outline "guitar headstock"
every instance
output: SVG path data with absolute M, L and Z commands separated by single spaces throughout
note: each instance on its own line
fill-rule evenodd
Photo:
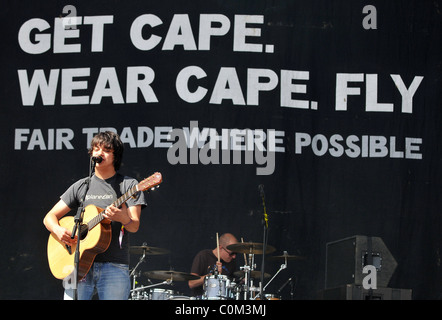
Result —
M 137 185 L 138 189 L 138 191 L 144 191 L 155 187 L 159 185 L 162 181 L 162 177 L 161 173 L 157 172 L 155 173 L 149 177 L 143 180 Z

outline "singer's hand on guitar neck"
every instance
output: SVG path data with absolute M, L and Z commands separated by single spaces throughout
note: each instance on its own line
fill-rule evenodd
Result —
M 139 221 L 141 209 L 137 206 L 133 206 L 128 208 L 124 202 L 120 208 L 119 208 L 114 205 L 109 206 L 104 210 L 103 214 L 104 218 L 122 223 L 126 230 L 130 232 L 136 232 L 139 227 L 140 219 Z
M 131 219 L 128 210 L 127 206 L 123 203 L 120 209 L 114 206 L 113 204 L 109 206 L 104 210 L 103 215 L 106 219 L 113 221 L 121 222 L 124 225 L 129 223 Z

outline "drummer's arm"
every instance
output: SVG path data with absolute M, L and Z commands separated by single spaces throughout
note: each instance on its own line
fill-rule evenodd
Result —
M 203 285 L 206 275 L 201 276 L 195 273 L 190 273 L 193 275 L 199 276 L 201 278 L 194 280 L 189 280 L 188 283 L 189 288 L 193 288 L 198 287 Z

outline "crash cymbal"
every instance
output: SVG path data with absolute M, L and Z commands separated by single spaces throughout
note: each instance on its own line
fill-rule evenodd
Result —
M 238 243 L 227 246 L 227 249 L 233 252 L 239 253 L 254 254 L 262 254 L 264 249 L 263 248 L 263 244 L 261 243 L 246 242 L 244 243 Z M 268 254 L 273 252 L 277 250 L 272 246 L 267 244 L 266 248 L 265 253 Z
M 259 271 L 251 271 L 250 273 L 250 277 L 254 279 L 260 279 L 262 273 Z M 234 272 L 234 276 L 238 278 L 242 278 L 245 277 L 245 271 L 239 270 L 241 271 L 238 271 Z M 264 277 L 265 279 L 270 278 L 271 275 L 267 273 L 264 273 Z
M 302 256 L 293 255 L 283 254 L 284 255 L 272 256 L 268 257 L 269 260 L 286 260 L 284 259 L 291 260 L 303 260 L 306 258 Z
M 140 254 L 155 255 L 159 255 L 166 254 L 170 253 L 170 251 L 166 249 L 154 247 L 146 246 L 147 245 L 144 245 L 140 246 L 131 246 L 129 249 L 130 254 Z
M 200 278 L 201 277 L 188 273 L 173 271 L 167 271 L 160 270 L 156 271 L 149 271 L 142 274 L 146 276 L 149 278 L 160 280 L 167 280 L 171 279 L 173 281 L 182 281 L 195 280 Z

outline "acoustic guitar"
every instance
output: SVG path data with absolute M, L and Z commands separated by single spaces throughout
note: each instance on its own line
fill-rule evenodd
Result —
M 103 217 L 104 209 L 91 204 L 85 207 L 83 215 L 83 222 L 80 226 L 79 236 L 80 242 L 78 273 L 78 279 L 81 280 L 87 273 L 92 265 L 96 255 L 105 251 L 111 243 L 111 221 Z M 59 279 L 63 279 L 70 275 L 75 270 L 75 255 L 76 247 L 69 246 L 59 241 L 55 235 L 51 233 L 48 240 L 47 249 L 48 260 L 50 269 L 55 278 Z M 156 172 L 130 189 L 113 203 L 118 208 L 137 192 L 155 188 L 162 182 L 162 173 Z M 69 230 L 73 229 L 75 222 L 73 216 L 67 216 L 59 220 L 59 224 Z

